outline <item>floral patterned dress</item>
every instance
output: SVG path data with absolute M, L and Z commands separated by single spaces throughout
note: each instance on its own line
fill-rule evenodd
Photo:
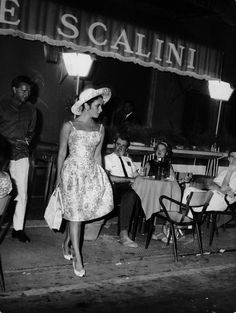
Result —
M 101 128 L 97 131 L 92 131 L 78 130 L 73 126 L 68 139 L 69 151 L 69 155 L 64 163 L 61 174 L 62 182 L 60 186 L 62 194 L 62 199 L 64 207 L 64 219 L 71 221 L 87 221 L 101 217 L 109 213 L 113 208 L 113 197 L 112 188 L 106 173 L 102 167 L 98 164 L 96 162 L 94 158 L 95 151 L 101 139 Z
M 12 185 L 10 177 L 8 173 L 6 172 L 1 172 L 0 181 L 0 198 L 3 198 L 10 193 L 12 189 Z

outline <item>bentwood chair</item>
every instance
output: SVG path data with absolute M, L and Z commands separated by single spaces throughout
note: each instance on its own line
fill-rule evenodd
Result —
M 143 157 L 143 159 L 141 163 L 142 164 L 140 165 L 144 167 L 148 161 L 150 161 L 154 159 L 155 159 L 155 153 L 148 153 L 150 154 L 145 154 Z
M 159 200 L 162 210 L 152 215 L 148 232 L 145 248 L 148 248 L 151 238 L 154 227 L 154 221 L 155 217 L 158 217 L 169 223 L 170 227 L 170 231 L 168 236 L 167 245 L 169 245 L 171 237 L 173 241 L 173 249 L 175 261 L 179 262 L 178 261 L 177 241 L 176 234 L 176 229 L 179 227 L 183 227 L 192 226 L 193 236 L 196 229 L 199 248 L 201 254 L 203 254 L 202 240 L 201 231 L 201 226 L 205 218 L 206 214 L 206 210 L 210 200 L 213 194 L 212 191 L 202 191 L 198 192 L 191 192 L 188 197 L 186 203 L 183 203 L 164 195 L 161 196 Z M 178 211 L 168 211 L 167 207 L 169 207 L 170 202 L 178 205 L 179 209 Z M 200 209 L 197 213 L 194 209 Z
M 8 195 L 3 198 L 0 198 L 0 244 L 1 244 L 5 236 L 8 229 L 9 229 L 10 225 L 11 222 L 8 222 L 7 227 L 4 227 L 3 229 L 3 223 L 4 225 L 6 215 L 10 204 L 11 199 L 11 195 Z M 0 283 L 3 291 L 5 291 L 5 284 L 3 271 L 1 259 L 1 252 L 0 254 Z
M 228 221 L 228 222 L 232 220 L 232 218 L 235 222 L 236 224 L 236 202 L 229 204 L 226 197 L 225 196 L 225 200 L 228 204 L 228 207 L 223 211 L 214 211 L 208 212 L 211 214 L 211 218 L 210 233 L 209 246 L 211 246 L 214 238 L 215 232 L 218 236 L 217 220 L 222 217 L 227 216 L 231 217 L 230 218 Z M 225 224 L 222 225 L 222 226 L 225 231 Z

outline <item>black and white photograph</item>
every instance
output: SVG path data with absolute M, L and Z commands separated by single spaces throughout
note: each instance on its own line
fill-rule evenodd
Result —
M 236 133 L 236 0 L 89 0 L 0 0 L 0 313 L 144 313 L 236 313 Z

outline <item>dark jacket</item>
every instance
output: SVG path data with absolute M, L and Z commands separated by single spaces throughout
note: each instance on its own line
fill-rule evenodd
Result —
M 26 157 L 28 157 L 29 153 L 28 145 L 32 138 L 34 131 L 36 123 L 36 110 L 34 106 L 29 101 L 19 105 L 16 99 L 12 98 L 0 100 L 0 134 L 8 140 L 11 145 L 11 160 L 17 160 Z
M 170 173 L 170 168 L 171 164 L 169 159 L 168 158 L 164 158 L 164 159 L 159 161 L 157 160 L 153 160 L 149 161 L 150 167 L 149 174 L 147 175 L 151 176 L 155 176 L 157 179 L 169 177 Z

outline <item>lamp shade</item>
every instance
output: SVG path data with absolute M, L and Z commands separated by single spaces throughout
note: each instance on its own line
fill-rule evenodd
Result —
M 89 72 L 93 62 L 93 60 L 91 56 L 87 54 L 79 53 L 71 52 L 73 53 L 64 53 L 62 54 L 66 69 L 69 75 L 74 76 L 84 77 L 88 76 Z
M 231 88 L 230 84 L 226 82 L 214 80 L 209 80 L 208 83 L 208 87 L 211 99 L 212 98 L 218 100 L 228 101 L 230 98 L 232 94 L 233 90 L 233 88 Z

